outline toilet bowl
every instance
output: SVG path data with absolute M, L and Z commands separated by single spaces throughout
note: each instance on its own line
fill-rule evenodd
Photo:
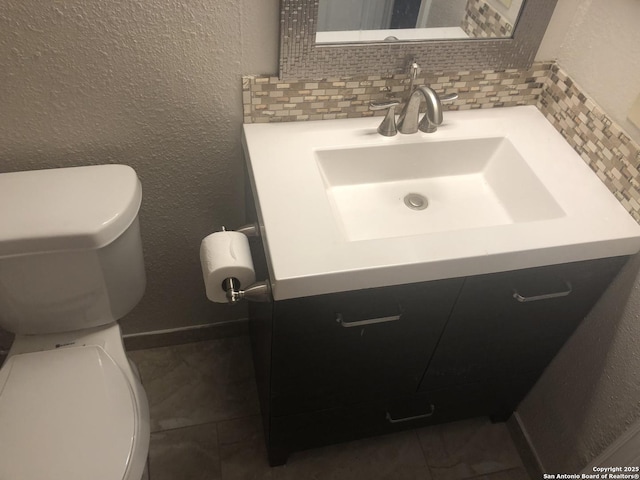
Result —
M 41 480 L 141 480 L 145 466 L 149 443 L 149 413 L 147 399 L 136 369 L 126 357 L 118 321 L 138 303 L 144 292 L 145 278 L 138 219 L 142 189 L 134 171 L 123 164 L 0 174 L 0 278 L 0 326 L 17 334 L 8 355 L 0 370 L 0 479 Z
M 139 480 L 144 470 L 149 442 L 149 414 L 146 396 L 138 377 L 126 358 L 118 324 L 114 324 L 80 333 L 16 337 L 8 357 L 0 371 L 0 478 L 13 479 L 110 480 L 114 479 Z

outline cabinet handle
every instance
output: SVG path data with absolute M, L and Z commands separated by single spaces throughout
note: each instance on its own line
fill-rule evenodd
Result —
M 435 410 L 435 404 L 429 404 L 430 410 L 428 413 L 420 415 L 394 419 L 388 411 L 386 413 L 386 420 L 390 423 L 394 424 L 422 419 L 430 417 L 434 414 Z
M 340 324 L 343 327 L 348 328 L 388 322 L 396 321 L 401 319 L 401 314 L 391 316 L 381 317 L 356 321 L 348 322 L 344 321 L 344 318 L 341 313 L 337 313 L 336 318 L 336 322 Z
M 567 296 L 572 293 L 572 288 L 571 284 L 565 280 L 566 290 L 563 291 L 527 297 L 521 295 L 514 289 L 513 297 L 519 302 L 523 303 L 544 300 L 563 297 Z

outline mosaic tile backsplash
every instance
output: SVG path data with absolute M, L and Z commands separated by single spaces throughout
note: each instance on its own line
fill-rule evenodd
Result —
M 243 76 L 244 123 L 264 123 L 268 122 L 316 120 L 384 115 L 385 112 L 374 112 L 369 109 L 369 103 L 394 99 L 403 102 L 407 99 L 410 86 L 409 76 L 405 74 L 383 76 L 368 76 L 341 78 L 329 78 L 319 81 L 280 81 L 277 77 L 259 76 Z M 439 94 L 457 92 L 459 99 L 444 105 L 446 110 L 451 110 L 523 105 L 535 105 L 542 91 L 542 87 L 551 67 L 551 63 L 538 63 L 528 70 L 474 71 L 422 73 L 415 81 L 416 85 L 428 84 Z
M 527 70 L 472 71 L 423 73 L 414 81 L 417 85 L 428 84 L 439 94 L 457 92 L 460 98 L 443 106 L 446 110 L 489 108 L 522 105 L 536 105 L 546 117 L 593 170 L 635 219 L 640 223 L 640 147 L 592 100 L 585 94 L 557 64 L 540 61 Z M 385 115 L 369 110 L 369 102 L 393 99 L 407 100 L 410 82 L 407 74 L 397 75 L 349 77 L 307 81 L 282 81 L 270 76 L 246 76 L 242 78 L 244 123 L 255 123 L 333 119 Z
M 465 10 L 466 12 L 461 24 L 461 28 L 472 38 L 496 38 L 507 37 L 511 35 L 513 30 L 513 25 L 492 6 L 484 0 L 468 0 Z
M 633 217 L 640 223 L 640 191 L 639 186 L 640 146 L 635 142 L 591 99 L 571 79 L 558 65 L 552 65 L 537 104 L 539 109 L 598 176 Z

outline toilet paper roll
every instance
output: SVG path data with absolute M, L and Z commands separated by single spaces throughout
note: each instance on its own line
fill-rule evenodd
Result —
M 255 273 L 247 237 L 242 233 L 230 231 L 223 231 L 214 233 L 204 238 L 201 243 L 200 254 L 201 263 L 207 298 L 212 301 L 222 303 L 227 303 L 226 292 L 221 285 L 226 278 L 233 277 L 240 281 L 240 288 L 244 289 L 255 282 Z

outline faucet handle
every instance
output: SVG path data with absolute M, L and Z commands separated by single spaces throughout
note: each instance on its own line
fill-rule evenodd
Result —
M 385 102 L 371 102 L 369 106 L 370 110 L 376 111 L 383 110 L 387 110 L 387 113 L 384 119 L 379 126 L 377 132 L 384 136 L 393 136 L 397 134 L 397 130 L 395 118 L 395 107 L 401 104 L 397 101 L 387 101 Z
M 458 99 L 458 93 L 452 93 L 444 95 L 443 95 L 439 97 L 442 103 L 443 102 L 452 101 Z

